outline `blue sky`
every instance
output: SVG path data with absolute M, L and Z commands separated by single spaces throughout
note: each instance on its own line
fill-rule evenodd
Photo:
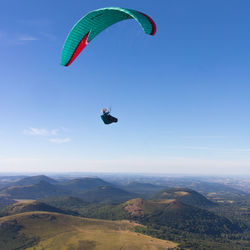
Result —
M 142 172 L 208 174 L 250 174 L 250 2 L 246 0 L 215 0 L 203 1 L 197 0 L 137 1 L 132 0 L 116 1 L 97 0 L 93 1 L 47 1 L 1 1 L 0 30 L 0 144 L 0 172 L 86 171 L 91 172 Z M 64 41 L 69 31 L 76 22 L 89 11 L 107 6 L 117 6 L 139 10 L 151 16 L 157 24 L 157 34 L 153 37 L 146 35 L 135 21 L 130 20 L 119 23 L 104 31 L 93 40 L 69 68 L 60 66 L 60 55 Z M 100 120 L 100 109 L 112 106 L 112 113 L 119 118 L 118 124 L 106 126 Z

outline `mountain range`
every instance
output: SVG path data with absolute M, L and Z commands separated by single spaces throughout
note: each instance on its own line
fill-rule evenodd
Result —
M 0 190 L 0 222 L 0 250 L 3 244 L 8 244 L 7 240 L 12 238 L 12 249 L 19 247 L 42 246 L 41 244 L 50 244 L 43 232 L 29 233 L 24 228 L 30 227 L 33 231 L 36 227 L 45 229 L 46 225 L 53 228 L 53 224 L 57 228 L 62 226 L 60 217 L 74 224 L 75 219 L 81 217 L 116 221 L 121 220 L 128 220 L 139 224 L 133 227 L 133 231 L 168 240 L 182 242 L 182 246 L 188 247 L 191 238 L 194 246 L 213 246 L 215 250 L 221 245 L 213 241 L 225 236 L 233 238 L 240 236 L 246 238 L 246 240 L 241 242 L 242 246 L 247 246 L 248 237 L 243 235 L 249 226 L 243 221 L 229 219 L 230 213 L 226 207 L 210 200 L 198 192 L 189 188 L 169 188 L 163 185 L 136 182 L 120 185 L 111 183 L 98 178 L 82 178 L 55 180 L 43 175 L 38 176 L 19 178 L 12 181 L 6 186 Z M 79 241 L 73 246 L 91 249 L 92 243 L 88 244 L 90 238 L 82 246 Z M 56 232 L 68 235 L 65 227 Z M 233 242 L 229 241 L 223 244 L 228 247 Z M 69 239 L 73 240 L 74 236 L 70 234 Z M 98 241 L 94 244 L 105 244 Z M 223 215 L 222 209 L 228 213 Z M 58 242 L 57 249 L 62 245 Z M 40 240 L 46 238 L 46 243 Z M 83 230 L 80 226 L 77 230 Z

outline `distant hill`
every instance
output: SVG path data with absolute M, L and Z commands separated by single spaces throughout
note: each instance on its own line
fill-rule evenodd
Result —
M 51 205 L 51 206 L 59 208 L 65 211 L 74 211 L 78 213 L 82 208 L 87 206 L 90 205 L 88 202 L 82 200 L 82 199 L 70 196 L 63 196 L 61 197 L 53 197 L 45 198 L 38 200 L 40 201 L 47 204 Z
M 170 189 L 163 190 L 156 194 L 151 197 L 151 199 L 157 200 L 161 200 L 174 199 L 188 205 L 194 206 L 202 208 L 209 208 L 217 206 L 218 205 L 214 203 L 209 200 L 205 197 L 199 193 L 193 190 L 186 188 L 168 188 Z
M 244 191 L 227 185 L 220 183 L 213 183 L 205 182 L 202 182 L 198 183 L 194 183 L 192 188 L 205 195 L 211 199 L 215 201 L 218 199 L 229 199 L 227 200 L 236 199 L 249 198 L 250 196 L 247 192 L 244 192 L 245 190 Z
M 9 205 L 14 203 L 16 202 L 12 199 L 7 197 L 0 197 L 0 210 Z
M 18 175 L 15 175 L 17 176 L 0 176 L 0 186 L 3 185 L 5 186 L 12 183 L 24 178 L 28 176 L 20 175 L 22 176 Z
M 72 179 L 72 180 L 61 183 L 58 187 L 62 187 L 63 189 L 69 191 L 67 192 L 71 194 L 71 196 L 79 198 L 85 201 L 86 202 L 105 202 L 103 203 L 112 202 L 122 202 L 132 198 L 136 197 L 136 195 L 120 188 L 116 187 L 109 183 L 101 179 L 97 178 L 78 178 L 76 179 Z
M 63 210 L 57 208 L 41 202 L 33 201 L 26 201 L 22 202 L 18 202 L 8 206 L 0 212 L 0 216 L 5 216 L 17 214 L 25 212 L 40 211 L 46 211 L 51 212 L 64 213 L 66 214 L 67 212 Z
M 239 194 L 245 195 L 246 193 L 241 190 L 229 186 L 221 183 L 204 182 L 203 180 L 203 182 L 193 183 L 193 188 L 198 191 L 206 194 L 212 192 L 218 192 Z
M 240 232 L 241 230 L 238 225 L 233 224 L 231 221 L 224 217 L 219 216 L 204 209 L 202 209 L 185 204 L 177 200 L 170 200 L 167 202 L 162 200 L 157 202 L 157 201 L 146 200 L 140 199 L 135 199 L 124 203 L 123 209 L 127 211 L 132 217 L 137 218 L 138 221 L 144 224 L 154 224 L 158 226 L 165 226 L 194 233 L 204 234 L 211 235 L 220 235 L 221 233 L 225 233 Z
M 5 197 L 3 196 L 13 199 L 40 199 L 50 197 L 55 197 L 70 196 L 80 198 L 86 202 L 105 202 L 103 203 L 112 202 L 122 202 L 136 197 L 137 195 L 113 186 L 106 182 L 98 178 L 83 178 L 75 179 L 58 184 L 58 183 L 53 184 L 49 183 L 55 180 L 48 178 L 49 182 L 45 181 L 44 179 L 48 180 L 46 176 L 37 176 L 33 178 L 32 177 L 26 178 L 17 182 L 22 184 L 27 183 L 34 183 L 36 184 L 22 185 L 16 185 L 7 187 L 0 190 L 0 196 Z
M 14 199 L 35 199 L 47 197 L 56 196 L 68 195 L 70 193 L 69 192 L 55 185 L 49 183 L 45 181 L 41 181 L 35 184 L 24 186 L 12 186 L 2 189 L 0 193 L 2 196 L 6 196 L 11 198 Z
M 150 183 L 145 183 L 133 182 L 126 185 L 121 186 L 121 188 L 125 190 L 130 192 L 139 194 L 143 196 L 144 197 L 148 197 L 153 194 L 160 191 L 161 190 L 169 188 L 166 186 L 155 185 Z
M 99 178 L 77 178 L 75 179 L 74 179 L 60 183 L 61 186 L 65 189 L 69 190 L 74 193 L 76 192 L 79 193 L 85 192 L 98 187 L 102 186 L 111 185 L 111 184 Z
M 145 215 L 154 213 L 155 211 L 159 211 L 163 210 L 171 203 L 176 200 L 162 201 L 164 202 L 160 201 L 145 200 L 141 198 L 137 198 L 128 201 L 122 204 L 125 211 L 132 216 L 137 217 L 143 216 Z
M 135 220 L 145 225 L 152 225 L 174 229 L 197 234 L 218 235 L 222 233 L 236 233 L 241 232 L 240 227 L 224 217 L 215 214 L 206 210 L 183 203 L 175 199 L 161 200 L 145 200 L 141 198 L 136 198 L 117 205 L 113 204 L 92 204 L 94 203 L 85 204 L 82 200 L 73 198 L 58 198 L 53 201 L 50 199 L 43 199 L 44 202 L 64 210 L 74 211 L 85 217 L 94 218 L 115 220 L 120 219 L 124 219 Z M 97 194 L 101 196 L 101 200 L 105 200 L 102 194 L 97 192 Z M 95 192 L 94 201 L 100 201 L 96 199 L 96 194 Z M 89 200 L 94 199 L 90 194 Z M 71 201 L 72 205 L 70 206 L 67 201 Z
M 129 192 L 122 189 L 111 186 L 101 186 L 97 188 L 89 191 L 81 195 L 80 198 L 88 202 L 101 202 L 105 203 L 112 202 L 123 202 L 132 198 L 134 198 L 138 195 Z
M 0 218 L 0 249 L 8 250 L 19 249 L 70 249 L 84 249 L 88 250 L 101 249 L 165 249 L 177 247 L 177 244 L 167 241 L 154 238 L 141 234 L 132 231 L 138 224 L 125 221 L 110 221 L 89 219 L 49 212 L 29 212 Z
M 201 178 L 188 177 L 182 178 L 177 177 L 175 178 L 168 178 L 161 182 L 159 182 L 163 184 L 167 183 L 167 184 L 172 187 L 176 187 L 189 188 L 198 192 L 204 195 L 215 194 L 217 198 L 219 196 L 226 198 L 224 197 L 245 197 L 247 196 L 246 192 L 222 183 L 210 182 L 206 181 Z
M 39 176 L 34 176 L 22 178 L 22 179 L 12 183 L 11 185 L 20 186 L 25 186 L 29 185 L 38 184 L 40 182 L 44 181 L 51 184 L 56 184 L 57 182 L 57 181 L 44 175 L 37 175 Z
M 99 197 L 100 195 L 101 197 L 101 202 L 87 202 L 79 198 L 69 196 L 61 197 L 44 198 L 39 200 L 40 201 L 44 203 L 48 204 L 54 207 L 56 207 L 65 211 L 73 211 L 78 214 L 84 217 L 92 218 L 105 219 L 110 219 L 114 220 L 121 219 L 129 219 L 130 217 L 128 213 L 123 209 L 123 202 L 119 205 L 116 204 L 118 203 L 110 202 L 105 202 L 105 197 L 99 193 L 97 192 Z M 96 194 L 94 194 L 94 198 L 96 201 Z M 93 200 L 93 196 L 89 198 Z M 108 199 L 109 200 L 111 196 L 109 196 Z

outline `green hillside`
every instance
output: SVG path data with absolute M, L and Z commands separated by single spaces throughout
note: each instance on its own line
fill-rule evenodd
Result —
M 139 221 L 145 224 L 153 224 L 161 226 L 166 226 L 181 230 L 187 231 L 193 233 L 212 235 L 219 235 L 222 233 L 228 233 L 239 232 L 241 231 L 238 225 L 233 224 L 231 221 L 224 217 L 217 215 L 206 210 L 191 206 L 178 201 L 173 201 L 168 204 L 163 208 L 158 209 L 158 208 L 153 209 L 155 205 L 153 205 L 152 212 L 148 214 L 149 207 L 147 210 L 143 209 L 144 213 L 143 217 L 139 218 Z M 124 208 L 128 210 L 128 207 Z
M 123 202 L 132 198 L 135 198 L 137 195 L 116 187 L 109 185 L 101 185 L 104 184 L 109 184 L 101 179 L 95 178 L 83 178 L 81 179 L 75 179 L 60 185 L 58 184 L 52 184 L 44 180 L 42 180 L 35 184 L 15 186 L 15 185 L 4 188 L 0 191 L 0 197 L 3 197 L 11 199 L 35 199 L 35 200 L 49 197 L 53 197 L 72 196 L 80 198 L 86 202 L 91 202 L 98 203 L 96 202 L 109 203 L 115 203 Z M 44 178 L 43 176 L 40 178 Z
M 95 189 L 89 191 L 85 193 L 80 196 L 79 197 L 85 201 L 93 203 L 99 202 L 106 203 L 112 203 L 117 202 L 115 203 L 123 202 L 132 198 L 135 198 L 137 195 L 121 189 L 111 186 L 102 186 Z
M 188 205 L 179 201 L 173 199 L 171 200 L 145 200 L 141 198 L 133 199 L 117 205 L 107 204 L 83 204 L 81 200 L 74 200 L 72 207 L 67 204 L 67 199 L 64 200 L 60 199 L 45 199 L 42 201 L 61 209 L 74 211 L 84 217 L 115 220 L 120 219 L 126 219 L 135 220 L 145 225 L 154 225 L 170 227 L 175 229 L 198 234 L 219 235 L 222 233 L 227 233 L 240 232 L 241 230 L 238 225 L 233 223 L 228 219 L 222 216 L 217 215 L 204 209 Z
M 152 224 L 160 226 L 165 226 L 194 233 L 202 234 L 205 233 L 208 235 L 219 235 L 222 233 L 226 233 L 239 232 L 240 228 L 225 217 L 219 216 L 204 209 L 202 209 L 185 204 L 176 200 L 161 200 L 157 201 L 153 200 L 134 199 L 125 203 L 124 209 L 132 216 L 142 223 L 146 225 Z
M 36 184 L 42 181 L 45 181 L 51 184 L 56 184 L 57 182 L 57 181 L 51 178 L 44 175 L 37 175 L 39 176 L 34 176 L 22 178 L 22 179 L 13 183 L 12 184 L 12 185 L 19 186 L 23 186 Z
M 93 249 L 100 250 L 107 249 L 111 250 L 122 249 L 163 249 L 173 248 L 177 246 L 175 243 L 154 238 L 134 232 L 133 229 L 137 224 L 126 221 L 111 221 L 88 219 L 55 213 L 45 212 L 29 212 L 11 216 L 0 218 L 0 249 L 7 250 L 20 249 L 53 250 L 57 249 L 64 250 L 82 249 L 95 250 Z
M 139 197 L 144 197 L 144 198 L 148 197 L 153 194 L 167 188 L 166 186 L 155 185 L 150 183 L 142 183 L 136 182 L 132 182 L 126 185 L 121 186 L 121 188 L 125 190 L 130 192 L 139 194 L 141 196 Z
M 73 211 L 78 214 L 82 208 L 89 206 L 91 205 L 87 202 L 82 200 L 82 199 L 70 196 L 63 196 L 61 197 L 52 197 L 41 199 L 39 201 L 61 209 L 65 211 Z
M 12 199 L 7 197 L 0 197 L 0 210 L 9 205 L 14 203 L 16 202 Z
M 18 202 L 8 206 L 2 210 L 0 211 L 0 215 L 1 217 L 5 216 L 12 215 L 25 212 L 40 211 L 44 211 L 62 213 L 69 213 L 63 210 L 49 205 L 41 202 L 33 201 L 27 201 L 29 200 L 25 201 Z
M 215 207 L 217 204 L 214 203 L 209 200 L 205 197 L 199 193 L 191 189 L 185 188 L 171 188 L 160 191 L 159 193 L 158 193 L 152 196 L 151 199 L 159 200 L 163 200 L 174 199 L 181 202 L 192 206 L 196 206 L 202 208 L 208 208 Z
M 0 195 L 12 198 L 13 199 L 35 199 L 52 196 L 60 196 L 69 194 L 69 192 L 57 186 L 58 185 L 51 184 L 45 181 L 41 181 L 36 184 L 29 185 L 25 186 L 12 186 L 5 188 L 1 190 Z
M 103 186 L 111 185 L 111 184 L 99 178 L 91 178 L 87 177 L 85 178 L 78 178 L 70 180 L 60 183 L 61 186 L 65 189 L 69 190 L 75 194 L 82 193 L 98 187 Z

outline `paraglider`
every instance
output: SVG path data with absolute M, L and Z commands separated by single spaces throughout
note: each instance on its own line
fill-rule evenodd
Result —
M 61 65 L 65 66 L 69 66 L 77 57 L 86 46 L 90 42 L 100 33 L 107 28 L 112 25 L 121 21 L 129 19 L 134 19 L 138 22 L 145 33 L 153 36 L 156 32 L 156 26 L 153 20 L 147 15 L 141 12 L 135 10 L 122 8 L 118 7 L 108 7 L 106 8 L 98 9 L 90 12 L 80 19 L 74 26 L 69 33 L 64 44 L 63 49 L 61 55 Z M 109 124 L 118 122 L 118 119 L 110 115 L 110 111 L 103 108 L 101 118 L 105 124 Z
M 135 19 L 139 23 L 146 34 L 153 35 L 156 33 L 156 26 L 153 20 L 147 15 L 141 12 L 135 10 L 116 7 L 109 7 L 92 11 L 79 20 L 72 29 L 68 35 L 63 48 L 61 56 L 61 64 L 64 66 L 68 66 L 72 63 L 85 47 L 88 43 L 92 41 L 97 35 L 110 26 L 123 20 L 130 19 Z
M 108 125 L 109 124 L 118 122 L 118 119 L 110 115 L 111 109 L 108 111 L 105 107 L 103 110 L 102 108 L 102 112 L 101 119 L 103 120 L 104 124 Z

